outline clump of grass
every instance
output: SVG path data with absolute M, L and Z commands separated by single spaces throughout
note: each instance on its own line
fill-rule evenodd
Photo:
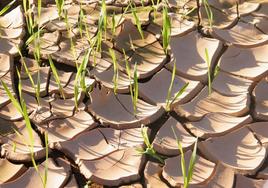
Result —
M 190 184 L 191 179 L 192 179 L 194 167 L 196 159 L 197 148 L 197 144 L 198 138 L 196 139 L 193 150 L 190 160 L 189 165 L 187 171 L 186 170 L 186 164 L 184 154 L 184 150 L 183 152 L 182 146 L 177 136 L 173 127 L 172 126 L 172 130 L 176 140 L 178 147 L 179 151 L 181 154 L 181 162 L 180 160 L 181 166 L 181 170 L 183 175 L 184 183 L 183 188 L 188 188 Z
M 163 43 L 163 47 L 165 51 L 166 54 L 167 52 L 167 51 L 170 41 L 171 30 L 171 26 L 170 19 L 169 19 L 167 7 L 164 7 L 163 10 L 163 22 L 162 35 Z
M 57 84 L 62 97 L 65 99 L 64 91 L 59 78 L 57 70 L 50 55 L 49 54 L 48 58 L 52 72 L 54 78 Z
M 172 71 L 172 75 L 169 88 L 168 91 L 166 101 L 166 108 L 165 106 L 166 111 L 170 111 L 171 110 L 171 106 L 176 99 L 177 101 L 177 98 L 181 96 L 185 91 L 189 84 L 190 83 L 187 83 L 174 95 L 172 100 L 171 101 L 172 96 L 171 98 L 171 92 L 173 87 L 176 74 L 176 62 L 174 61 L 173 69 Z
M 152 144 L 150 142 L 148 135 L 148 128 L 146 127 L 142 127 L 141 132 L 146 148 L 147 149 L 139 148 L 135 149 L 137 150 L 139 154 L 145 154 L 150 156 L 156 159 L 162 164 L 164 164 L 164 160 L 163 157 L 156 153 L 155 149 L 154 149 Z
M 208 78 L 208 84 L 209 96 L 211 94 L 212 90 L 211 75 L 211 73 L 210 68 L 211 70 L 210 65 L 211 67 L 211 61 L 209 55 L 208 50 L 209 49 L 205 48 L 205 56 L 208 69 L 207 68 L 208 74 L 207 72 Z

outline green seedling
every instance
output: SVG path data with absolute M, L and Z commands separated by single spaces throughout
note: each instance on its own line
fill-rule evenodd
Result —
M 132 78 L 131 72 L 129 64 L 127 57 L 127 56 L 124 49 L 123 48 L 123 52 L 126 66 L 126 70 L 128 77 L 128 78 L 130 82 L 130 92 L 132 100 L 134 115 L 136 115 L 137 111 L 138 95 L 139 91 L 138 82 L 138 80 L 137 66 L 136 62 L 134 66 L 133 79 Z M 133 82 L 134 84 L 132 87 Z
M 146 127 L 142 127 L 141 132 L 146 148 L 147 149 L 139 148 L 135 149 L 140 153 L 138 154 L 145 154 L 150 156 L 156 159 L 161 163 L 164 164 L 164 160 L 163 157 L 156 153 L 155 149 L 154 149 L 152 144 L 150 142 L 148 135 L 148 128 Z
M 40 107 L 40 83 L 38 84 L 37 82 L 37 86 L 36 86 L 31 74 L 30 71 L 29 71 L 23 56 L 19 48 L 17 47 L 19 54 L 21 58 L 21 62 L 24 69 L 29 79 L 31 84 L 35 91 L 36 97 L 37 102 Z M 40 78 L 38 79 L 40 82 Z M 38 77 L 40 77 L 40 76 L 39 74 Z M 38 87 L 39 84 L 39 89 Z
M 141 24 L 139 19 L 137 15 L 137 10 L 135 5 L 133 5 L 135 6 L 131 5 L 131 11 L 134 18 L 135 22 L 136 25 L 140 35 L 143 40 L 144 38 L 144 36 Z
M 133 109 L 135 115 L 136 115 L 137 101 L 135 101 L 134 93 L 132 83 L 133 85 L 133 78 L 132 80 L 131 76 L 132 78 L 130 68 L 127 56 L 124 49 L 123 50 L 124 58 L 126 66 L 126 70 L 130 84 L 129 89 L 130 89 L 130 93 L 132 101 Z
M 167 52 L 167 51 L 170 41 L 171 29 L 171 25 L 170 20 L 168 15 L 168 11 L 166 7 L 164 7 L 163 10 L 163 22 L 162 35 L 163 43 L 163 47 L 165 51 L 166 54 Z
M 181 154 L 181 162 L 180 160 L 182 174 L 183 174 L 184 183 L 183 188 L 188 188 L 190 184 L 191 179 L 192 179 L 194 167 L 196 159 L 197 145 L 198 137 L 195 142 L 194 147 L 190 160 L 187 172 L 186 169 L 186 164 L 184 154 L 184 150 L 183 152 L 182 146 L 177 136 L 173 127 L 172 126 L 172 130 L 176 140 L 178 147 L 179 151 Z
M 68 32 L 68 36 L 70 40 L 71 49 L 72 55 L 74 59 L 77 70 L 78 69 L 77 54 L 74 44 L 74 42 L 72 36 L 72 32 L 71 28 L 72 29 L 70 25 L 69 24 L 68 16 L 67 11 L 66 9 L 64 12 L 64 21 Z
M 74 90 L 75 106 L 77 111 L 78 109 L 78 99 L 80 92 L 80 88 L 86 88 L 86 86 L 81 84 L 85 84 L 85 75 L 87 75 L 82 73 L 85 72 L 86 72 L 87 66 L 89 61 L 89 57 L 91 52 L 91 50 L 87 50 L 87 52 L 85 54 L 82 62 L 78 68 L 75 79 L 74 86 Z
M 9 10 L 12 5 L 17 1 L 15 0 L 14 0 L 9 3 L 3 8 L 2 9 L 0 12 L 0 16 L 2 16 L 5 12 Z
M 214 72 L 213 78 L 214 77 L 215 78 L 219 73 L 220 69 L 219 65 L 216 65 Z
M 63 11 L 65 0 L 55 0 L 55 1 L 57 8 L 59 17 L 60 19 Z
M 84 17 L 84 12 L 82 8 L 82 6 L 80 3 L 79 7 L 80 5 L 79 17 L 78 24 L 80 36 L 82 39 L 83 33 L 83 26 L 84 26 L 83 22 L 85 15 Z
M 115 53 L 113 49 L 109 49 L 109 53 L 112 59 L 113 65 L 114 74 L 113 76 L 114 90 L 115 96 L 117 93 L 118 83 L 119 77 L 119 73 L 118 64 L 116 58 Z
M 166 111 L 170 111 L 171 110 L 171 106 L 185 91 L 189 84 L 190 83 L 187 83 L 174 95 L 172 100 L 171 101 L 171 97 L 172 99 L 171 94 L 173 87 L 176 74 L 176 62 L 174 61 L 173 69 L 172 74 L 172 75 L 169 88 L 168 91 L 166 101 Z
M 34 33 L 34 29 L 33 14 L 31 7 L 31 3 L 30 0 L 23 0 L 23 6 L 25 18 L 26 22 L 27 28 L 28 33 L 31 35 Z
M 97 44 L 96 51 L 100 52 L 101 51 L 101 47 L 103 36 L 103 29 L 105 33 L 105 37 L 106 39 L 107 25 L 107 11 L 106 4 L 105 0 L 102 0 L 100 15 L 100 17 L 98 23 L 98 30 L 97 34 L 95 38 L 94 45 Z
M 213 16 L 214 18 L 213 14 L 210 4 L 209 5 L 208 0 L 202 0 L 202 1 L 204 5 L 205 9 L 208 19 L 210 28 L 212 28 L 213 24 L 213 18 L 214 20 Z
M 205 56 L 208 69 L 207 68 L 208 74 L 207 72 L 208 78 L 208 85 L 209 95 L 210 95 L 212 91 L 211 77 L 211 73 L 210 69 L 211 71 L 210 64 L 211 66 L 211 61 L 209 57 L 208 49 L 206 47 L 205 50 Z
M 134 86 L 133 91 L 134 89 L 133 93 L 134 93 L 133 99 L 134 113 L 136 116 L 137 111 L 138 95 L 139 91 L 138 82 L 137 65 L 137 63 L 135 63 L 134 68 Z
M 113 37 L 116 31 L 116 24 L 115 17 L 115 13 L 113 13 L 112 18 L 112 35 Z
M 59 78 L 57 70 L 50 55 L 49 54 L 48 58 L 52 72 L 54 78 L 57 84 L 62 97 L 65 99 L 64 91 L 60 81 L 60 78 Z
M 48 132 L 45 132 L 44 136 L 45 138 L 45 148 L 46 152 L 45 157 L 46 157 L 45 166 L 45 171 L 43 180 L 44 184 L 43 182 L 44 188 L 48 187 L 47 186 L 47 182 L 48 172 L 48 157 L 49 153 L 48 142 Z

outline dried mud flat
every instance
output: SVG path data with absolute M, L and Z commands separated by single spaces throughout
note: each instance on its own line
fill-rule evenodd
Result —
M 220 1 L 208 0 L 214 16 L 212 28 L 203 3 L 193 0 L 188 1 L 168 0 L 169 16 L 171 23 L 171 40 L 166 54 L 163 46 L 161 1 L 156 12 L 151 9 L 151 1 L 133 1 L 143 31 L 143 40 L 139 32 L 134 15 L 130 12 L 123 13 L 129 3 L 127 0 L 107 0 L 108 24 L 106 36 L 102 41 L 102 51 L 89 58 L 85 83 L 90 90 L 89 94 L 82 91 L 78 97 L 78 106 L 76 110 L 74 88 L 77 73 L 75 65 L 83 63 L 83 56 L 91 47 L 87 38 L 92 38 L 98 33 L 98 22 L 101 10 L 101 2 L 94 0 L 67 0 L 63 8 L 67 10 L 68 26 L 58 15 L 54 0 L 43 0 L 40 19 L 38 23 L 42 29 L 40 44 L 41 67 L 34 59 L 35 44 L 31 43 L 25 48 L 25 43 L 28 37 L 22 2 L 16 2 L 8 12 L 0 17 L 0 80 L 6 84 L 12 95 L 18 98 L 18 82 L 17 69 L 20 73 L 22 89 L 21 95 L 25 101 L 34 132 L 30 136 L 23 117 L 15 107 L 6 92 L 4 87 L 0 84 L 0 141 L 1 145 L 0 172 L 0 187 L 21 188 L 43 187 L 40 174 L 48 173 L 46 187 L 52 188 L 65 187 L 70 188 L 87 186 L 92 187 L 149 187 L 154 188 L 183 187 L 183 175 L 181 171 L 181 156 L 172 130 L 172 126 L 181 142 L 187 165 L 190 160 L 196 138 L 198 137 L 196 162 L 189 188 L 268 188 L 268 163 L 267 159 L 268 129 L 268 33 L 268 1 Z M 163 165 L 153 158 L 138 153 L 136 148 L 145 148 L 144 140 L 141 134 L 141 125 L 149 127 L 149 137 L 156 152 L 165 158 Z M 129 61 L 131 76 L 137 70 L 139 93 L 135 112 L 130 91 L 134 83 L 129 80 L 125 63 L 125 58 Z M 173 101 L 170 112 L 165 111 L 167 95 L 173 70 L 176 72 L 171 93 L 172 97 L 188 82 L 185 92 Z M 33 79 L 40 78 L 40 96 L 39 107 L 34 88 L 22 62 L 25 63 Z M 57 68 L 62 90 L 59 87 L 48 62 L 49 55 L 53 60 Z M 118 63 L 118 81 L 114 82 L 114 65 L 108 49 L 113 49 Z M 81 6 L 85 15 L 83 22 L 88 25 L 87 33 L 79 31 L 79 16 Z M 47 133 L 49 156 L 46 160 L 45 133 Z M 38 173 L 32 164 L 32 157 L 37 161 Z M 34 141 L 31 153 L 28 144 L 31 137 Z M 206 61 L 206 50 L 211 61 L 209 67 Z M 33 13 L 37 18 L 37 7 L 33 7 Z M 208 74 L 213 79 L 209 88 Z M 21 47 L 23 59 L 20 55 L 17 47 Z M 6 3 L 1 1 L 0 4 L 3 8 Z M 65 99 L 60 95 L 64 93 Z M 114 23 L 114 28 L 109 24 Z

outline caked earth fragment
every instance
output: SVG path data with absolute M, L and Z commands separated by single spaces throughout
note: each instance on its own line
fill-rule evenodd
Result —
M 258 81 L 259 80 L 267 74 L 268 70 L 268 56 L 266 52 L 268 48 L 268 45 L 262 45 L 262 46 L 251 48 L 241 48 L 233 46 L 228 47 L 226 51 L 221 57 L 219 61 L 220 65 L 220 69 L 226 72 L 234 75 L 243 77 L 254 81 Z
M 250 48 L 261 46 L 268 43 L 268 35 L 263 33 L 256 28 L 253 24 L 240 21 L 238 21 L 238 23 L 233 27 L 229 29 L 221 29 L 213 28 L 212 35 L 214 37 L 231 45 L 233 45 L 237 47 Z
M 14 164 L 10 162 L 6 159 L 0 159 L 0 171 L 1 175 L 0 182 L 0 187 L 1 185 L 1 184 L 15 180 L 17 178 L 23 174 L 27 169 L 23 164 Z
M 252 90 L 253 82 L 254 81 L 250 80 L 237 76 L 235 76 L 229 73 L 221 71 L 219 71 L 217 75 L 215 77 L 212 83 L 212 88 L 218 92 L 224 95 L 231 96 L 248 94 Z
M 113 127 L 118 128 L 129 127 L 127 128 L 134 127 L 139 127 L 143 124 L 148 124 L 153 122 L 159 118 L 164 113 L 164 109 L 160 106 L 152 105 L 140 99 L 138 99 L 136 106 L 136 113 L 133 107 L 133 102 L 129 94 L 119 94 L 115 95 L 113 91 L 108 90 L 103 87 L 100 89 L 95 87 L 91 93 L 90 92 L 91 101 L 88 105 L 88 109 L 90 113 L 102 122 L 102 124 Z
M 22 174 L 14 180 L 13 181 L 2 184 L 1 187 L 6 188 L 22 187 L 29 188 L 33 187 L 42 188 L 44 183 L 44 181 L 43 177 L 46 171 L 46 162 L 47 164 L 47 177 L 46 186 L 49 187 L 63 187 L 68 180 L 68 179 L 70 172 L 70 167 L 61 166 L 57 166 L 53 160 L 49 158 L 44 162 L 37 166 L 38 170 L 38 172 L 32 167 L 26 170 L 26 172 Z M 40 174 L 37 173 L 39 172 Z
M 189 80 L 179 76 L 175 76 L 173 83 L 172 89 L 170 93 L 170 98 L 168 99 L 168 90 L 170 86 L 172 79 L 172 72 L 164 68 L 161 70 L 152 77 L 149 81 L 142 83 L 139 84 L 139 96 L 153 104 L 160 105 L 164 107 L 165 108 L 167 103 L 167 99 L 169 102 L 173 101 L 171 105 L 171 108 L 176 105 L 185 103 L 189 101 L 202 89 L 203 85 L 199 81 L 195 81 Z M 175 98 L 176 95 L 187 83 L 188 85 L 183 93 L 179 97 Z
M 21 6 L 18 6 L 12 10 L 8 13 L 3 16 L 0 16 L 0 27 L 1 25 L 0 32 L 0 41 L 1 45 L 0 48 L 0 52 L 4 53 L 8 53 L 12 55 L 17 55 L 18 51 L 17 46 L 19 47 L 23 44 L 23 40 L 22 39 L 24 36 L 25 31 L 24 30 L 24 24 L 23 11 Z
M 164 165 L 162 174 L 165 179 L 173 186 L 182 186 L 184 182 L 180 163 L 179 161 L 181 160 L 181 155 L 175 157 L 169 158 L 165 160 L 165 165 Z M 194 165 L 192 180 L 190 181 L 190 185 L 196 185 L 201 184 L 208 180 L 209 180 L 212 175 L 216 165 L 212 162 L 207 160 L 201 156 L 197 155 L 196 160 L 195 167 Z M 186 166 L 188 166 L 192 152 L 191 151 L 187 151 L 184 156 L 185 158 Z
M 209 95 L 209 92 L 207 87 L 205 87 L 193 100 L 188 103 L 181 105 L 176 107 L 175 110 L 177 114 L 183 116 L 192 121 L 200 120 L 202 117 L 209 113 L 224 113 L 235 116 L 241 116 L 246 114 L 249 110 L 249 102 L 250 104 L 249 96 L 248 94 L 231 96 L 226 96 L 214 91 Z
M 198 147 L 202 153 L 206 156 L 211 160 L 215 162 L 221 163 L 225 166 L 232 169 L 236 172 L 242 174 L 254 174 L 262 165 L 265 159 L 266 154 L 266 150 L 264 146 L 260 145 L 260 144 L 253 134 L 247 127 L 243 127 L 226 135 L 209 139 L 203 142 L 198 143 Z M 226 151 L 228 151 L 228 155 L 226 155 Z
M 87 178 L 99 184 L 117 186 L 123 183 L 134 181 L 139 179 L 139 171 L 144 161 L 143 155 L 138 154 L 135 148 L 142 147 L 143 141 L 140 128 L 133 129 L 119 130 L 108 128 L 97 128 L 81 134 L 71 140 L 63 142 L 58 142 L 55 147 L 70 156 L 77 164 L 81 172 Z
M 73 116 L 62 119 L 56 119 L 51 121 L 46 125 L 48 126 L 44 125 L 40 126 L 42 130 L 43 131 L 47 131 L 48 135 L 48 142 L 49 144 L 53 144 L 57 142 L 61 142 L 72 139 L 77 135 L 87 130 L 93 129 L 96 125 L 96 124 L 91 116 L 86 112 L 81 110 L 81 111 L 76 112 Z
M 162 167 L 157 163 L 149 161 L 146 165 L 145 167 L 144 174 L 146 186 L 149 188 L 158 187 L 164 188 L 168 188 L 168 184 L 167 186 L 161 179 Z
M 256 122 L 254 123 L 248 124 L 247 127 L 251 130 L 252 130 L 255 135 L 256 138 L 264 145 L 266 145 L 268 142 L 267 125 L 268 125 L 267 122 Z
M 266 92 L 268 88 L 268 86 L 267 77 L 263 79 L 262 79 L 256 86 L 252 93 L 254 97 L 255 105 L 254 114 L 255 118 L 262 120 L 268 120 L 268 97 L 266 96 Z
M 5 157 L 9 160 L 17 162 L 31 162 L 33 156 L 35 160 L 36 160 L 40 159 L 44 157 L 45 157 L 45 149 L 42 144 L 41 140 L 37 133 L 32 129 L 29 130 L 25 125 L 18 130 L 16 134 L 12 134 L 8 136 L 8 140 L 4 145 L 3 143 L 2 148 L 1 155 Z
M 220 53 L 222 49 L 222 42 L 216 39 L 208 38 L 202 36 L 196 32 L 192 32 L 182 37 L 178 36 L 172 37 L 170 43 L 171 53 L 171 57 L 172 61 L 167 64 L 166 66 L 169 70 L 173 70 L 174 63 L 176 63 L 176 74 L 192 80 L 196 80 L 206 82 L 207 78 L 208 67 L 208 63 L 210 63 L 210 71 L 213 68 Z M 206 62 L 206 50 L 207 48 L 208 55 L 211 61 L 212 62 Z
M 238 174 L 237 173 L 236 178 L 235 188 L 246 187 L 251 188 L 255 188 L 262 187 L 264 188 L 268 186 L 268 181 L 266 180 L 258 179 L 260 180 L 251 178 Z
M 247 115 L 242 117 L 237 117 L 222 113 L 210 113 L 206 115 L 199 121 L 193 122 L 189 122 L 185 124 L 191 133 L 198 137 L 205 138 L 215 137 L 224 135 L 231 132 L 236 129 L 237 129 L 251 122 L 252 120 L 251 116 Z
M 177 143 L 176 138 L 177 137 L 181 143 L 182 149 L 186 150 L 193 146 L 193 145 L 196 140 L 196 138 L 189 134 L 182 125 L 179 121 L 172 117 L 170 117 L 162 126 L 157 133 L 153 142 L 153 146 L 156 151 L 164 155 L 176 155 L 180 154 Z M 176 135 L 173 134 L 175 133 Z

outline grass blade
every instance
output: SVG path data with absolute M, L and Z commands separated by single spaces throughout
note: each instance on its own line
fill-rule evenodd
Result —
M 53 75 L 54 78 L 57 84 L 60 91 L 62 97 L 65 99 L 65 97 L 64 93 L 63 88 L 60 81 L 57 70 L 50 55 L 49 54 L 48 58 L 50 65 Z
M 167 7 L 164 7 L 163 10 L 163 24 L 162 33 L 163 43 L 163 47 L 165 51 L 166 54 L 167 52 L 167 51 L 170 41 L 171 30 L 171 26 L 170 19 L 169 19 Z
M 208 50 L 209 49 L 205 48 L 205 54 L 206 62 L 208 67 L 207 71 L 208 69 L 208 74 L 207 72 L 208 76 L 208 84 L 209 96 L 211 94 L 212 90 L 211 78 L 210 69 L 211 62 L 209 56 Z
M 139 32 L 142 39 L 144 39 L 144 36 L 141 24 L 139 19 L 137 15 L 137 12 L 135 4 L 134 7 L 131 5 L 131 9 L 133 17 L 134 17 L 135 23 L 137 26 Z
M 187 181 L 187 185 L 186 183 L 187 187 L 188 187 L 191 180 L 192 179 L 193 171 L 196 159 L 197 145 L 198 137 L 195 142 L 194 147 L 190 160 L 188 168 Z
M 170 107 L 171 93 L 174 83 L 174 81 L 176 73 L 176 63 L 174 60 L 173 66 L 172 75 L 169 88 L 168 91 L 166 101 L 166 111 L 170 111 Z
M 184 181 L 184 185 L 186 184 L 187 180 L 185 163 L 184 152 L 183 150 L 180 142 L 174 129 L 174 127 L 172 127 L 172 130 L 178 146 L 179 151 L 181 154 L 181 162 L 180 160 L 181 165 L 181 169 L 183 176 Z
M 134 113 L 136 116 L 137 110 L 138 95 L 139 93 L 138 79 L 137 68 L 137 63 L 135 63 L 134 68 L 134 89 L 133 87 L 134 91 L 134 102 L 133 100 L 134 105 L 133 103 L 134 109 Z
M 109 49 L 109 53 L 112 59 L 113 65 L 114 74 L 113 77 L 114 89 L 114 93 L 117 94 L 118 81 L 119 77 L 119 73 L 118 66 L 114 50 L 113 49 Z
M 5 6 L 0 12 L 0 16 L 2 16 L 5 12 L 9 10 L 12 5 L 17 1 L 15 0 L 12 1 Z

